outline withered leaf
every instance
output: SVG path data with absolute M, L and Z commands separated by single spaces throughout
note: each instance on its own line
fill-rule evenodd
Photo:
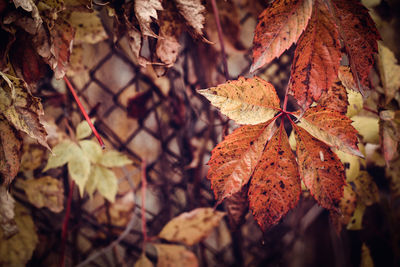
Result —
M 288 211 L 295 207 L 300 197 L 301 189 L 298 168 L 295 157 L 290 147 L 288 138 L 282 124 L 280 128 L 271 139 L 266 146 L 261 158 L 255 169 L 251 179 L 248 193 L 249 199 L 249 205 L 257 222 L 263 231 L 265 231 L 280 220 Z
M 93 44 L 97 43 L 106 39 L 107 35 L 104 28 L 99 16 L 99 12 L 95 10 L 91 13 L 85 12 L 73 11 L 67 15 L 67 20 L 69 23 L 76 31 L 74 39 L 74 44 L 86 43 Z
M 394 97 L 397 92 L 399 92 L 400 86 L 400 67 L 394 54 L 394 53 L 381 42 L 379 42 L 379 59 L 378 61 L 379 71 L 385 92 L 386 99 L 386 103 L 389 103 Z
M 15 205 L 15 201 L 12 196 L 8 193 L 6 187 L 2 186 L 0 186 L 0 226 L 3 232 L 3 235 L 5 239 L 7 239 L 18 233 L 18 229 L 16 223 L 14 219 L 15 214 L 14 209 Z
M 312 12 L 312 7 L 313 1 L 309 0 L 276 0 L 267 8 L 261 13 L 255 32 L 253 43 L 253 63 L 249 72 L 253 72 L 266 64 L 269 64 L 274 58 L 278 57 L 296 41 L 306 27 Z
M 194 253 L 188 250 L 183 246 L 176 245 L 158 244 L 153 244 L 157 251 L 157 267 L 198 267 L 198 262 L 196 257 Z
M 216 211 L 212 208 L 198 208 L 189 212 L 185 212 L 174 218 L 166 224 L 159 234 L 158 236 L 163 239 L 167 240 L 171 242 L 179 242 L 191 246 L 199 242 L 208 236 L 212 231 L 216 227 L 217 227 L 225 214 L 224 212 Z
M 229 197 L 225 200 L 225 206 L 228 214 L 229 224 L 232 230 L 236 230 L 243 224 L 245 220 L 245 216 L 246 216 L 249 210 L 248 199 L 247 194 L 248 196 L 248 186 L 244 186 L 241 191 L 238 192 Z
M 333 17 L 324 3 L 320 0 L 315 0 L 312 14 L 307 27 L 298 41 L 293 61 L 289 86 L 291 94 L 296 98 L 299 105 L 305 110 L 314 102 L 318 102 L 320 98 L 331 86 L 337 76 L 341 56 L 338 30 L 335 24 Z
M 326 93 L 322 94 L 319 100 L 319 105 L 338 112 L 344 115 L 345 114 L 347 113 L 349 104 L 347 91 L 346 89 L 338 78 L 337 78 L 328 89 Z
M 157 38 L 157 36 L 153 31 L 150 26 L 151 21 L 152 23 L 152 18 L 156 19 L 158 18 L 157 13 L 157 11 L 163 10 L 162 4 L 162 0 L 136 0 L 134 3 L 134 8 L 135 14 L 140 26 L 141 31 L 143 36 L 149 36 Z
M 174 0 L 176 4 L 177 9 L 178 9 L 180 14 L 185 18 L 187 24 L 194 29 L 195 33 L 201 36 L 203 35 L 202 30 L 204 26 L 205 18 L 203 14 L 205 12 L 205 8 L 202 4 L 200 0 Z
M 308 132 L 299 126 L 295 126 L 297 148 L 296 149 L 298 160 L 300 176 L 307 188 L 320 205 L 325 208 L 333 211 L 337 210 L 338 206 L 343 195 L 343 188 L 345 184 L 345 174 L 344 167 L 334 152 L 332 152 L 329 146 L 310 135 Z
M 21 157 L 21 146 L 22 142 L 17 131 L 13 128 L 3 115 L 0 115 L 0 175 L 1 177 L 0 181 L 0 185 L 4 184 L 6 186 L 10 185 L 14 178 L 17 174 L 19 170 Z
M 220 108 L 221 112 L 238 123 L 241 124 L 256 124 L 268 121 L 276 114 L 279 109 L 279 99 L 271 83 L 269 83 L 258 77 L 248 78 L 239 77 L 239 79 L 232 81 L 207 89 L 197 91 L 204 96 L 215 106 Z

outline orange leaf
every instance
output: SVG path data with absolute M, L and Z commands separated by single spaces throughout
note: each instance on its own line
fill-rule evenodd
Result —
M 289 84 L 290 92 L 297 100 L 303 110 L 307 109 L 314 101 L 317 102 L 321 96 L 322 93 L 327 91 L 331 86 L 337 74 L 341 57 L 339 37 L 336 25 L 333 17 L 325 5 L 321 0 L 316 0 L 311 18 L 306 29 L 299 39 L 297 47 L 295 51 L 294 60 L 292 66 L 290 83 Z
M 274 58 L 278 57 L 296 41 L 306 27 L 312 12 L 312 0 L 276 0 L 267 8 L 263 11 L 259 18 L 259 22 L 256 28 L 253 43 L 253 63 L 249 72 L 253 72 L 264 65 L 270 63 Z
M 268 143 L 260 161 L 255 170 L 250 182 L 249 191 L 249 205 L 255 218 L 263 231 L 265 231 L 270 227 L 275 224 L 290 210 L 295 206 L 298 201 L 300 195 L 301 189 L 298 169 L 295 157 L 290 147 L 287 135 L 282 125 Z
M 243 126 L 237 129 L 213 149 L 211 158 L 208 164 L 210 167 L 207 177 L 211 180 L 211 184 L 216 198 L 220 203 L 225 198 L 241 190 L 243 186 L 247 184 L 254 169 L 258 163 L 265 146 L 273 132 L 274 126 L 273 119 L 268 122 L 256 125 L 249 125 Z
M 319 100 L 319 105 L 338 112 L 342 114 L 346 114 L 348 105 L 349 105 L 347 93 L 346 89 L 342 83 L 339 79 L 336 79 L 326 93 L 321 95 L 321 97 Z
M 347 116 L 343 115 L 336 111 L 320 106 L 309 108 L 300 119 L 301 123 L 300 125 L 307 130 L 310 134 L 331 146 L 332 146 L 344 152 L 352 154 L 360 157 L 364 157 L 362 153 L 359 150 L 357 145 L 358 141 L 357 135 L 357 131 L 351 124 L 351 120 Z
M 353 72 L 353 76 L 358 85 L 360 92 L 364 94 L 364 88 L 369 89 L 370 87 L 369 73 L 374 63 L 374 55 L 378 50 L 378 46 L 377 42 L 380 38 L 379 33 L 366 8 L 356 0 L 332 0 L 331 2 L 337 18 L 336 22 L 339 28 L 339 33 L 344 42 L 344 45 L 350 61 L 350 65 Z
M 272 84 L 269 83 L 258 77 L 248 78 L 239 77 L 239 79 L 222 84 L 208 89 L 198 90 L 198 92 L 207 98 L 212 104 L 220 109 L 222 113 L 240 124 L 253 124 L 253 125 L 267 121 L 274 117 L 274 116 L 279 109 L 279 99 Z
M 295 126 L 297 148 L 296 149 L 298 160 L 300 176 L 307 188 L 320 205 L 325 208 L 336 211 L 343 195 L 343 188 L 345 184 L 345 171 L 343 165 L 335 153 L 330 150 L 329 146 L 310 135 L 308 132 L 299 126 Z

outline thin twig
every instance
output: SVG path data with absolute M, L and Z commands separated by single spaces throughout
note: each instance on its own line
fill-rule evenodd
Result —
M 102 148 L 103 150 L 105 147 L 104 143 L 102 140 L 99 134 L 92 123 L 79 98 L 74 88 L 66 76 L 64 76 L 64 81 L 66 82 L 67 86 L 72 94 L 81 112 L 89 125 L 98 141 Z
M 65 252 L 66 244 L 68 229 L 68 223 L 69 221 L 71 208 L 73 193 L 75 185 L 75 183 L 72 179 L 70 186 L 67 203 L 66 211 L 63 223 L 61 241 L 61 249 L 60 262 L 60 266 L 63 267 L 65 264 Z
M 214 15 L 217 27 L 217 30 L 221 48 L 222 62 L 223 62 L 224 72 L 226 80 L 228 80 L 230 79 L 227 62 L 226 57 L 224 42 L 223 38 L 223 34 L 221 25 L 219 17 L 219 13 L 217 5 L 215 0 L 211 0 Z
M 378 112 L 374 110 L 369 108 L 370 107 L 363 106 L 363 109 L 372 113 L 378 116 L 379 116 L 379 113 Z
M 144 253 L 145 251 L 146 243 L 148 239 L 147 234 L 146 224 L 145 203 L 145 197 L 147 184 L 146 173 L 146 169 L 147 163 L 146 165 L 146 160 L 142 160 L 141 169 L 141 180 L 142 184 L 141 189 L 141 219 L 142 227 L 143 241 L 143 245 L 142 249 Z

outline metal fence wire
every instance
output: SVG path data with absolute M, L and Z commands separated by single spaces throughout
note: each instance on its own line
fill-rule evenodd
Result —
M 142 252 L 140 163 L 145 159 L 147 176 L 146 213 L 148 236 L 156 236 L 167 222 L 181 213 L 199 207 L 212 207 L 216 204 L 209 182 L 206 178 L 208 160 L 213 147 L 228 133 L 238 126 L 222 115 L 197 93 L 195 89 L 206 88 L 224 82 L 219 45 L 208 45 L 184 35 L 180 40 L 182 47 L 176 64 L 168 70 L 164 77 L 157 77 L 150 71 L 139 66 L 129 50 L 125 37 L 114 43 L 108 40 L 93 46 L 93 63 L 88 72 L 70 78 L 86 109 L 95 120 L 95 126 L 103 137 L 108 148 L 113 148 L 125 153 L 135 161 L 134 165 L 115 170 L 119 178 L 119 189 L 116 202 L 112 205 L 95 194 L 93 198 L 74 195 L 66 247 L 66 266 L 76 266 L 95 253 L 101 254 L 86 266 L 132 266 Z M 195 253 L 201 266 L 300 266 L 306 263 L 312 252 L 305 248 L 312 241 L 304 239 L 311 224 L 328 236 L 328 242 L 321 241 L 322 249 L 335 247 L 330 240 L 336 240 L 327 229 L 328 215 L 308 199 L 302 199 L 300 205 L 279 225 L 267 233 L 262 234 L 249 212 L 244 223 L 237 231 L 230 228 L 226 216 L 218 228 L 205 240 L 189 248 Z M 29 264 L 33 266 L 53 266 L 61 248 L 59 243 L 63 214 L 55 215 L 44 209 L 39 210 L 32 207 L 34 220 L 42 242 Z M 256 20 L 255 15 L 239 5 L 241 34 L 243 49 L 227 48 L 227 60 L 231 78 L 247 76 L 251 61 L 251 42 Z M 45 92 L 60 91 L 54 83 L 48 80 L 38 90 L 43 97 L 45 112 L 58 115 L 56 122 L 61 125 L 64 119 L 75 125 L 81 118 L 72 97 L 66 93 L 68 99 L 60 106 L 54 107 Z M 272 82 L 281 96 L 287 83 L 292 49 L 257 74 Z M 314 257 L 312 261 L 332 267 L 332 260 L 339 252 L 334 255 L 321 253 L 319 262 Z M 129 230 L 116 246 L 108 250 L 101 250 L 114 242 L 131 223 Z M 150 249 L 146 253 L 156 263 L 156 253 Z M 59 177 L 65 181 L 69 181 L 66 170 Z M 302 254 L 302 262 L 292 258 L 297 254 Z M 66 197 L 69 191 L 68 183 L 64 181 Z M 216 208 L 224 211 L 224 204 Z

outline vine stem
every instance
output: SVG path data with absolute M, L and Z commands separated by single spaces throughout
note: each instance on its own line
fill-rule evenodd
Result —
M 211 0 L 214 16 L 216 22 L 218 35 L 220 43 L 221 49 L 222 60 L 224 69 L 224 73 L 226 80 L 229 80 L 230 79 L 229 74 L 227 62 L 226 57 L 224 42 L 223 38 L 223 34 L 221 25 L 220 21 L 218 8 L 215 0 Z
M 286 113 L 287 106 L 288 96 L 289 84 L 286 89 L 285 94 L 283 106 L 283 111 Z
M 63 267 L 65 266 L 65 252 L 66 244 L 68 229 L 68 223 L 69 221 L 71 208 L 73 193 L 75 185 L 75 183 L 72 179 L 70 186 L 67 203 L 66 211 L 64 219 L 62 228 L 61 243 L 61 251 L 60 262 L 60 266 Z
M 147 240 L 148 241 L 146 225 L 145 208 L 145 196 L 147 185 L 146 171 L 146 167 L 147 165 L 146 160 L 142 160 L 141 169 L 141 180 L 142 184 L 141 189 L 141 221 L 142 227 L 143 241 L 143 245 L 142 249 L 143 253 L 145 250 Z
M 92 123 L 80 100 L 74 88 L 66 76 L 63 77 L 65 78 L 63 78 L 74 98 L 81 112 L 89 125 L 98 141 L 102 148 L 103 149 L 105 149 L 105 145 L 96 129 Z

